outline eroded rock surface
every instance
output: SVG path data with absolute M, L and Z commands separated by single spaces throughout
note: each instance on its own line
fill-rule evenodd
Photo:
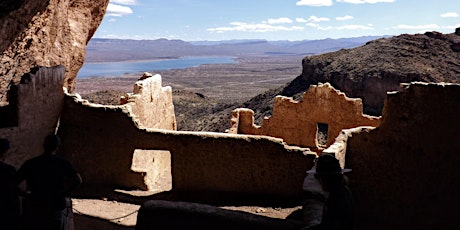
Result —
M 98 27 L 104 15 L 109 0 L 84 0 L 80 1 L 62 0 L 36 1 L 28 0 L 16 1 L 9 0 L 0 2 L 0 54 L 0 105 L 8 103 L 6 94 L 10 87 L 19 83 L 22 75 L 29 72 L 32 67 L 39 66 L 52 66 L 63 65 L 66 69 L 64 86 L 72 91 L 76 75 L 84 61 L 86 45 Z

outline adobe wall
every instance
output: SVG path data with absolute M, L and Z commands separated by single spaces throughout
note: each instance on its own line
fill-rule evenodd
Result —
M 286 145 L 281 139 L 268 137 L 198 132 L 178 132 L 173 130 L 175 123 L 170 87 L 161 87 L 161 75 L 156 75 L 135 83 L 135 94 L 130 94 L 121 106 L 107 106 L 92 104 L 76 95 L 66 95 L 58 133 L 62 140 L 58 154 L 71 160 L 81 173 L 85 183 L 148 190 L 156 190 L 155 183 L 169 170 L 173 191 L 207 191 L 249 193 L 292 196 L 301 194 L 303 178 L 307 169 L 311 168 L 315 154 L 307 149 Z M 162 125 L 160 121 L 166 121 Z
M 145 72 L 139 81 L 135 82 L 133 89 L 133 93 L 129 93 L 122 99 L 121 104 L 128 104 L 132 112 L 143 126 L 149 128 L 156 128 L 161 129 L 176 130 L 176 123 L 172 98 L 172 90 L 170 86 L 162 87 L 162 77 L 158 74 L 153 75 Z
M 328 135 L 327 146 L 331 145 L 342 129 L 346 129 L 361 126 L 372 126 L 377 127 L 380 123 L 380 118 L 362 114 L 362 100 L 349 98 L 343 93 L 336 90 L 328 83 L 315 86 L 312 85 L 303 96 L 302 100 L 298 102 L 289 97 L 277 96 L 275 99 L 272 116 L 263 120 L 262 126 L 258 126 L 254 125 L 253 112 L 247 109 L 238 109 L 233 112 L 232 117 L 232 127 L 229 132 L 233 133 L 263 135 L 282 138 L 287 144 L 313 148 L 321 148 L 318 143 L 317 138 L 317 123 L 328 124 Z
M 176 124 L 173 101 L 172 100 L 172 90 L 170 86 L 163 87 L 161 75 L 157 74 L 153 75 L 151 73 L 145 72 L 139 81 L 134 82 L 133 93 L 129 93 L 120 99 L 120 104 L 124 105 L 136 121 L 137 120 L 144 128 L 150 128 L 172 130 L 176 130 Z M 133 154 L 131 170 L 143 174 L 144 185 L 149 191 L 160 190 L 164 191 L 171 189 L 171 156 L 168 151 L 156 150 L 145 150 L 137 149 Z
M 12 127 L 0 128 L 0 137 L 9 139 L 11 147 L 6 156 L 5 162 L 19 168 L 25 160 L 43 153 L 43 141 L 46 136 L 55 132 L 64 101 L 64 93 L 62 87 L 65 74 L 65 68 L 61 66 L 47 68 L 43 67 L 37 68 L 22 77 L 21 82 L 17 87 L 18 92 L 17 97 L 16 117 L 9 117 L 5 119 L 17 119 L 17 125 Z
M 358 229 L 455 229 L 459 226 L 455 223 L 460 205 L 460 173 L 459 168 L 460 156 L 459 152 L 460 146 L 460 85 L 444 84 L 413 83 L 398 92 L 388 94 L 384 108 L 381 125 L 377 128 L 365 131 L 357 130 L 348 133 L 345 160 L 347 168 L 354 169 L 349 175 L 351 187 L 356 198 L 356 204 Z
M 62 137 L 61 155 L 71 159 L 82 175 L 85 183 L 134 188 L 148 189 L 144 179 L 144 174 L 132 170 L 132 162 L 133 154 L 136 149 L 149 150 L 168 150 L 171 154 L 172 190 L 177 191 L 205 191 L 228 192 L 290 196 L 300 196 L 302 189 L 302 183 L 306 170 L 312 167 L 315 154 L 307 149 L 285 145 L 281 139 L 269 137 L 199 132 L 183 132 L 154 129 L 149 129 L 142 126 L 133 113 L 123 106 L 102 106 L 89 103 L 74 96 L 66 95 L 58 134 Z

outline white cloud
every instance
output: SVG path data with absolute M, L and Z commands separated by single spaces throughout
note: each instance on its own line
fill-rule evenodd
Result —
M 341 2 L 355 4 L 363 4 L 367 3 L 371 4 L 382 3 L 391 3 L 396 1 L 394 0 L 337 0 L 337 2 Z
M 268 19 L 268 24 L 288 24 L 294 22 L 291 19 L 284 17 L 276 19 Z
M 309 22 L 305 19 L 303 18 L 302 18 L 296 18 L 296 22 L 303 23 Z
M 440 28 L 437 24 L 433 24 L 419 25 L 410 25 L 400 24 L 395 27 L 396 29 L 400 29 L 417 30 L 425 30 L 436 29 Z
M 348 15 L 341 17 L 336 17 L 336 20 L 340 21 L 349 20 L 353 19 L 355 17 Z
M 364 25 L 356 25 L 350 24 L 352 25 L 347 25 L 336 27 L 331 26 L 323 27 L 318 24 L 319 23 L 309 22 L 311 23 L 307 23 L 306 26 L 314 28 L 321 30 L 333 30 L 331 29 L 340 30 L 374 30 L 373 26 L 372 24 Z
M 336 29 L 341 30 L 372 30 L 375 29 L 371 26 L 373 25 L 366 25 L 368 26 L 360 25 L 344 25 L 346 26 L 341 26 L 336 28 Z
M 127 15 L 133 13 L 133 12 L 130 7 L 118 5 L 117 4 L 109 3 L 106 12 L 107 16 L 122 16 Z
M 310 16 L 307 21 L 310 22 L 317 22 L 326 21 L 330 21 L 330 19 L 325 17 L 322 17 Z
M 110 0 L 110 3 L 125 5 L 136 5 L 137 3 L 137 1 L 135 0 Z
M 319 7 L 320 6 L 331 6 L 333 4 L 332 0 L 299 0 L 296 4 L 296 5 L 301 6 L 315 6 Z
M 459 17 L 459 14 L 455 12 L 448 12 L 441 14 L 440 17 L 445 18 L 454 18 Z
M 310 27 L 311 27 L 321 30 L 330 30 L 335 28 L 330 26 L 325 27 L 321 27 L 319 24 L 313 23 L 307 23 L 306 25 Z
M 299 31 L 304 30 L 304 27 L 294 26 L 289 27 L 283 26 L 277 26 L 265 23 L 261 23 L 253 24 L 242 22 L 232 22 L 229 27 L 224 27 L 210 28 L 206 30 L 212 33 L 237 32 L 258 32 L 262 33 L 267 32 L 288 31 Z

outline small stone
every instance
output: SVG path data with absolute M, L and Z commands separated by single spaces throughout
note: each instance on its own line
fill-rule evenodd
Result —
M 256 211 L 256 213 L 264 213 L 267 211 L 263 208 L 257 208 Z

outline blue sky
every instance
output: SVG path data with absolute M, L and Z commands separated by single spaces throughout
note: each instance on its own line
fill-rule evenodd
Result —
M 101 38 L 140 39 L 179 39 L 187 41 L 245 39 L 290 40 L 312 40 L 317 39 L 354 37 L 370 35 L 397 35 L 405 33 L 412 34 L 430 31 L 436 31 L 444 33 L 452 33 L 460 24 L 460 0 L 454 0 L 228 0 L 224 1 L 220 0 L 111 0 L 104 18 L 94 37 Z

